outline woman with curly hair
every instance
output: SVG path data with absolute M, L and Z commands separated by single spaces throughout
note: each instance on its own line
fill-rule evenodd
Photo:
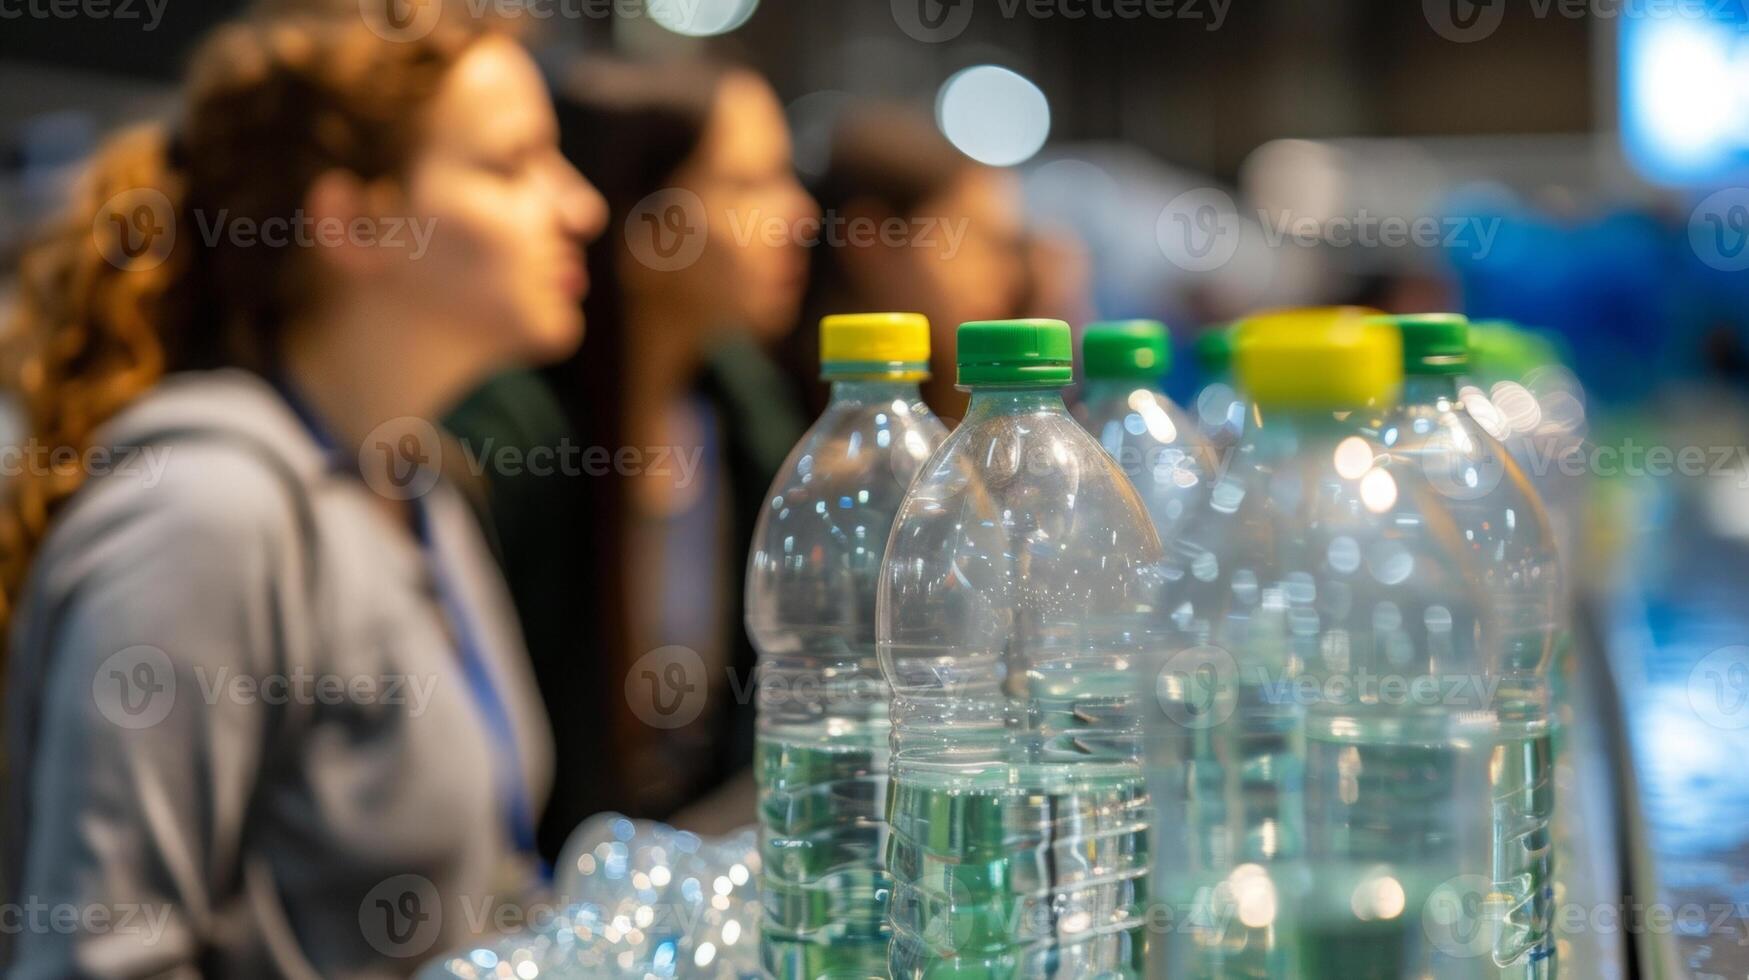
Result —
M 78 909 L 78 929 L 28 921 L 13 935 L 5 972 L 12 976 L 360 976 L 409 971 L 423 956 L 460 941 L 482 902 L 521 895 L 535 880 L 533 826 L 552 779 L 549 733 L 510 606 L 468 504 L 443 474 L 444 447 L 430 424 L 491 373 L 568 356 L 582 338 L 583 246 L 603 230 L 603 200 L 559 152 L 551 103 L 535 64 L 513 39 L 472 25 L 374 23 L 346 14 L 268 17 L 224 27 L 195 56 L 177 119 L 119 135 L 98 152 L 67 216 L 23 255 L 17 310 L 5 336 L 6 378 L 25 411 L 27 466 L 6 488 L 0 513 L 0 572 L 6 632 L 7 882 L 17 908 Z

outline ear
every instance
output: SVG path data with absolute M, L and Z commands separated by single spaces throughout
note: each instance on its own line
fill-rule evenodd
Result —
M 392 181 L 383 180 L 367 183 L 349 171 L 336 169 L 323 173 L 313 181 L 303 203 L 306 232 L 316 262 L 346 277 L 368 277 L 381 271 L 390 263 L 405 259 L 405 250 L 383 247 L 386 220 L 404 201 L 404 194 Z

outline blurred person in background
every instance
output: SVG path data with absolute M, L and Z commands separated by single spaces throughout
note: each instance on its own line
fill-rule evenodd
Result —
M 963 416 L 967 396 L 956 389 L 954 333 L 961 322 L 1019 316 L 1027 291 L 1026 244 L 1020 182 L 1011 172 L 980 164 L 955 149 L 926 116 L 900 106 L 873 104 L 849 108 L 833 132 L 828 166 L 813 191 L 837 236 L 822 236 L 816 247 L 805 325 L 829 314 L 881 310 L 916 312 L 927 316 L 932 326 L 932 377 L 924 386 L 925 398 L 936 413 L 952 420 Z M 792 362 L 804 377 L 817 375 L 817 333 L 803 328 L 793 338 Z M 878 231 L 896 220 L 906 229 L 900 239 Z
M 1061 319 L 1079 327 L 1099 318 L 1092 296 L 1093 288 L 1092 263 L 1086 245 L 1072 228 L 1047 226 L 1030 230 L 1023 239 L 1026 272 L 1020 310 L 1020 316 Z
M 22 258 L 18 304 L 5 332 L 6 384 L 17 393 L 39 461 L 7 485 L 0 520 L 5 627 L 6 877 L 13 906 L 106 910 L 108 928 L 9 928 L 8 976 L 379 976 L 401 972 L 468 934 L 463 902 L 514 901 L 538 886 L 532 824 L 552 780 L 548 729 L 503 584 L 466 502 L 438 470 L 441 444 L 414 437 L 484 379 L 512 365 L 567 357 L 582 338 L 583 244 L 603 230 L 603 201 L 560 153 L 549 94 L 531 58 L 506 35 L 446 21 L 417 39 L 388 41 L 352 10 L 348 16 L 290 15 L 224 26 L 198 50 L 173 121 L 123 132 L 100 148 L 68 210 Z
M 563 150 L 608 199 L 610 232 L 589 249 L 588 337 L 578 355 L 548 370 L 501 376 L 470 399 L 450 424 L 473 443 L 552 454 L 560 463 L 542 470 L 487 466 L 492 518 L 556 738 L 559 779 L 540 837 L 552 854 L 581 820 L 604 809 L 664 819 L 713 790 L 752 762 L 754 656 L 740 623 L 745 558 L 762 495 L 805 424 L 795 392 L 760 347 L 793 328 L 805 282 L 807 253 L 796 243 L 798 226 L 816 210 L 791 170 L 790 138 L 780 104 L 766 81 L 749 71 L 690 63 L 654 64 L 590 60 L 557 84 Z M 752 805 L 749 779 L 741 806 L 724 805 L 697 830 L 724 830 L 744 823 Z

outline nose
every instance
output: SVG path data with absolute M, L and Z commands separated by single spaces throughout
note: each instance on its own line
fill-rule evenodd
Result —
M 821 210 L 819 205 L 793 170 L 786 166 L 773 175 L 774 179 L 767 184 L 767 191 L 772 205 L 781 209 L 780 213 L 793 224 L 821 216 Z
M 563 169 L 555 197 L 562 229 L 583 244 L 591 243 L 603 233 L 608 220 L 608 205 L 601 193 L 585 176 L 566 160 L 561 163 Z
M 794 212 L 798 220 L 810 218 L 817 218 L 821 216 L 821 210 L 819 204 L 801 183 L 792 177 L 793 199 Z

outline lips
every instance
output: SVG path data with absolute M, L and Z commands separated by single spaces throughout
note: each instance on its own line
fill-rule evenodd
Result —
M 561 264 L 558 281 L 565 293 L 573 299 L 580 300 L 588 291 L 589 279 L 586 267 L 580 260 L 574 259 Z

